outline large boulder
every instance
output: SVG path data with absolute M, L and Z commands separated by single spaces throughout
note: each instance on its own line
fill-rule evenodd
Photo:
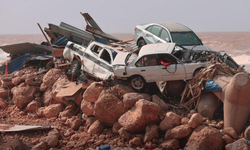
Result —
M 158 116 L 160 112 L 160 107 L 156 104 L 152 102 L 150 102 L 146 100 L 140 99 L 142 100 L 137 101 L 133 108 L 121 116 L 118 121 L 120 125 L 124 127 L 127 131 L 136 132 L 140 132 L 145 131 L 146 127 L 147 126 L 151 124 L 158 124 L 160 120 Z
M 150 101 L 151 100 L 151 96 L 149 94 L 141 93 L 127 93 L 123 95 L 123 102 L 126 109 L 131 109 L 134 105 L 139 99 L 142 99 Z
M 240 139 L 232 143 L 226 145 L 225 148 L 227 150 L 249 150 L 250 149 L 248 145 L 244 139 Z
M 201 125 L 197 127 L 191 135 L 185 147 L 185 150 L 208 150 L 206 149 L 213 150 L 218 150 L 222 149 L 223 143 L 222 139 L 222 135 L 219 130 L 216 129 L 208 126 L 202 125 Z
M 181 118 L 182 120 L 181 116 L 180 116 L 173 112 L 170 112 L 166 113 L 165 117 L 161 122 L 159 126 L 160 130 L 163 131 L 167 131 L 167 130 L 172 128 L 181 124 Z
M 180 149 L 180 142 L 178 140 L 174 139 L 170 139 L 168 140 L 167 140 L 160 144 L 160 148 L 164 149 L 165 150 L 176 150 Z
M 36 91 L 36 87 L 32 86 L 25 86 L 23 87 L 21 83 L 18 87 L 14 88 L 13 93 L 13 97 L 12 99 L 17 107 L 19 108 L 23 108 L 24 107 L 30 102 L 34 99 L 34 95 Z
M 76 103 L 72 101 L 70 104 L 68 104 L 64 110 L 65 111 L 60 112 L 59 117 L 60 118 L 66 117 L 70 117 L 74 115 L 78 112 L 79 108 L 78 110 L 79 107 Z
M 49 106 L 45 108 L 43 112 L 46 117 L 46 118 L 50 118 L 57 117 L 59 113 L 63 110 L 63 104 L 59 103 L 60 104 L 55 104 L 49 105 Z
M 0 108 L 4 109 L 8 106 L 8 102 L 1 98 L 0 99 Z
M 88 102 L 95 102 L 99 99 L 98 98 L 103 90 L 103 83 L 101 82 L 93 82 L 85 91 L 83 94 L 83 99 Z
M 60 69 L 52 68 L 54 69 L 50 69 L 43 77 L 43 86 L 46 87 L 52 87 L 57 79 L 62 75 L 64 74 Z
M 63 86 L 69 83 L 69 81 L 66 75 L 61 75 L 55 82 L 53 86 L 52 87 L 52 97 L 55 101 L 60 102 L 66 105 L 69 104 L 70 101 L 65 100 L 63 97 L 58 97 L 56 96 L 59 91 L 60 91 Z
M 152 98 L 152 102 L 154 102 L 160 106 L 161 110 L 165 111 L 169 109 L 171 107 L 169 105 L 162 100 L 159 96 L 155 95 L 153 95 Z
M 102 123 L 105 125 L 112 127 L 112 126 L 119 118 L 125 111 L 125 109 L 122 101 L 115 96 L 109 93 L 103 93 L 98 99 L 95 103 L 94 110 L 94 114 L 97 119 Z
M 93 103 L 86 101 L 83 99 L 81 103 L 81 109 L 84 114 L 88 116 L 92 116 L 94 113 L 94 103 Z
M 12 82 L 15 86 L 21 83 L 22 81 L 21 77 L 16 77 L 12 79 Z
M 166 140 L 171 139 L 179 139 L 189 136 L 192 132 L 193 131 L 191 127 L 190 128 L 187 124 L 185 125 L 181 125 L 174 128 L 170 129 L 166 132 L 165 137 Z

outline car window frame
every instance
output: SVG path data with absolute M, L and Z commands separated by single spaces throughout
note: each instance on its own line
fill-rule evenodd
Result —
M 167 31 L 169 30 L 167 30 L 163 28 L 162 28 L 159 34 L 159 38 L 167 42 L 172 42 L 171 34 Z M 168 35 L 169 41 L 166 41 L 166 39 L 161 38 L 161 35 L 163 30 L 165 30 Z

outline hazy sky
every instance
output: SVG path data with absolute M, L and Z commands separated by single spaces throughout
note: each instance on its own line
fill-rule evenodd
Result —
M 250 31 L 250 21 L 249 17 L 250 7 L 250 0 L 168 0 L 89 0 L 0 0 L 0 34 L 32 34 L 41 33 L 36 23 L 40 23 L 43 28 L 48 27 L 47 23 L 51 23 L 59 25 L 61 21 L 65 22 L 81 29 L 85 29 L 86 23 L 80 12 L 88 12 L 105 32 L 110 33 L 132 33 L 136 25 L 141 23 L 160 22 L 179 22 L 189 27 L 196 32 L 227 31 Z

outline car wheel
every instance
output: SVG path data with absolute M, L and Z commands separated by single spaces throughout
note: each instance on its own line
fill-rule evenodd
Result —
M 145 45 L 146 45 L 146 44 L 145 40 L 141 38 L 142 39 L 139 39 L 137 46 L 138 44 L 138 48 L 140 48 Z
M 73 75 L 77 75 L 79 73 L 80 69 L 80 62 L 78 60 L 74 60 L 71 64 L 70 70 L 70 74 Z
M 133 76 L 130 81 L 130 83 L 133 89 L 138 90 L 143 90 L 145 87 L 146 83 L 144 79 L 142 78 L 144 77 L 138 76 Z

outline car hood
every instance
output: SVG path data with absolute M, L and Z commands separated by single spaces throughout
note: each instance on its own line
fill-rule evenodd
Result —
M 120 52 L 122 53 L 118 53 L 113 62 L 113 65 L 125 65 L 125 60 L 128 54 L 131 54 L 128 52 Z
M 195 47 L 193 46 L 182 46 L 188 49 L 192 49 L 193 47 L 193 50 L 212 50 L 204 45 L 196 45 Z

